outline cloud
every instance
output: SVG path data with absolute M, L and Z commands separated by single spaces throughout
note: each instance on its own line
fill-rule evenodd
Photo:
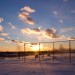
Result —
M 17 40 L 11 40 L 12 42 L 16 43 L 20 42 Z
M 20 39 L 18 36 L 17 39 Z
M 6 40 L 3 42 L 10 43 L 8 44 L 13 43 L 9 40 Z
M 19 47 L 21 43 L 22 45 L 24 42 L 17 40 L 12 40 L 10 41 L 18 45 Z
M 67 37 L 67 40 L 75 40 L 75 37 L 74 37 L 70 36 L 72 37 Z
M 38 28 L 33 29 L 33 31 L 38 33 L 41 32 L 40 27 Z
M 25 6 L 25 7 L 20 10 L 22 10 L 27 11 L 25 12 L 32 13 L 36 11 L 28 6 Z
M 42 31 L 38 28 L 33 29 L 27 28 L 23 28 L 25 29 L 21 29 L 21 32 L 24 34 L 40 34 L 41 32 Z
M 64 2 L 68 2 L 70 0 L 63 0 Z
M 0 33 L 3 29 L 3 28 L 0 24 Z
M 8 36 L 9 33 L 1 33 L 0 35 L 3 36 Z
M 3 41 L 4 39 L 5 38 L 0 38 L 0 41 Z
M 19 18 L 25 23 L 30 25 L 34 25 L 35 23 L 35 22 L 31 17 L 29 13 L 25 12 L 19 14 Z
M 3 20 L 4 19 L 0 17 L 0 24 Z
M 70 39 L 75 40 L 75 37 L 70 37 Z
M 43 36 L 49 38 L 59 38 L 60 36 L 59 34 L 58 36 L 56 29 L 52 28 L 53 29 L 47 29 L 44 31 L 43 32 Z
M 35 12 L 35 10 L 30 8 L 29 6 L 26 6 L 20 10 L 25 10 L 21 13 L 19 13 L 18 17 L 25 23 L 30 25 L 34 25 L 35 23 L 35 22 L 32 18 L 30 14 L 31 13 Z
M 17 40 L 12 40 L 10 41 L 18 45 L 19 47 L 21 42 L 22 43 L 24 43 Z
M 58 21 L 61 23 L 63 23 L 63 20 L 61 19 Z
M 10 39 L 9 35 L 8 37 L 7 35 L 7 39 Z
M 57 30 L 53 28 L 51 29 L 42 30 L 39 28 L 32 29 L 28 28 L 23 28 L 25 29 L 21 29 L 21 33 L 26 34 L 31 37 L 28 38 L 32 38 L 32 37 L 39 40 L 45 39 L 43 40 L 47 39 L 45 40 L 50 39 L 55 39 L 56 38 L 61 39 L 65 37 L 66 36 L 58 34 Z M 33 34 L 34 34 L 34 35 L 33 36 Z M 36 35 L 36 36 L 35 37 L 35 35 Z
M 75 27 L 67 27 L 69 28 L 64 28 L 60 30 L 60 33 L 64 32 L 68 32 L 74 30 L 75 30 Z
M 55 15 L 58 15 L 58 12 L 57 11 L 53 11 L 54 16 Z
M 11 29 L 12 30 L 17 28 L 13 25 L 11 25 L 13 24 L 9 22 L 8 24 L 10 25 Z
M 75 14 L 75 10 L 71 10 L 71 13 L 74 14 Z

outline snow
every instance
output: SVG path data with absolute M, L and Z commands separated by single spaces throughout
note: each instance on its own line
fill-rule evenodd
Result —
M 75 56 L 74 58 L 75 53 L 73 56 L 72 61 L 70 64 L 68 54 L 64 56 L 62 55 L 55 55 L 55 58 L 53 63 L 52 56 L 51 57 L 45 56 L 43 60 L 42 57 L 40 63 L 38 58 L 35 59 L 34 56 L 29 56 L 25 57 L 25 61 L 24 63 L 24 59 L 20 58 L 22 59 L 14 58 L 10 58 L 0 59 L 0 75 L 75 75 Z

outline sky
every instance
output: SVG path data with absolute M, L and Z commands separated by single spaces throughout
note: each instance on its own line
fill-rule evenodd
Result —
M 47 41 L 45 42 L 49 41 L 52 42 L 50 41 L 64 40 L 75 39 L 75 0 L 0 0 L 0 41 L 12 40 L 16 40 L 28 42 L 34 42 Z

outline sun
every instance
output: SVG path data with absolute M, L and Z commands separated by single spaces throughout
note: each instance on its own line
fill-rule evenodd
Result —
M 39 46 L 38 45 L 34 45 L 32 48 L 33 51 L 38 51 L 39 50 Z
M 39 45 L 34 45 L 32 48 L 33 51 L 39 51 Z M 42 44 L 41 46 L 40 44 L 40 51 L 43 47 Z

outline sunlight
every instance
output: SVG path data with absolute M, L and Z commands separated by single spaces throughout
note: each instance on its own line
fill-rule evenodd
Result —
M 32 48 L 33 51 L 38 51 L 39 50 L 39 46 L 38 45 L 34 45 Z
M 39 51 L 39 45 L 33 45 L 32 48 L 33 51 Z M 43 45 L 40 45 L 40 49 L 43 49 Z

